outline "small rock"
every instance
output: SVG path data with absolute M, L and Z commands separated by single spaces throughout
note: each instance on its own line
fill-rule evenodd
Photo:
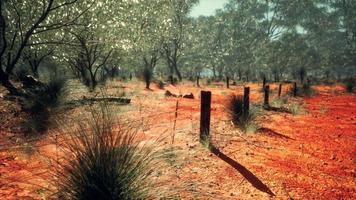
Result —
M 198 173 L 199 171 L 199 169 L 197 168 L 193 168 L 192 171 L 194 173 Z
M 335 160 L 336 158 L 337 157 L 333 154 L 330 159 L 331 160 Z

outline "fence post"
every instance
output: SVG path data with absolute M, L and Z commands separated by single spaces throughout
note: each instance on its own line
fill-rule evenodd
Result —
M 269 96 L 270 86 L 268 85 L 266 85 L 264 89 L 265 94 L 264 97 L 264 107 L 268 108 L 269 106 Z
M 229 81 L 229 76 L 226 77 L 226 83 L 228 89 L 229 87 L 229 83 L 230 79 Z
M 281 96 L 282 88 L 282 84 L 279 84 L 278 96 L 280 97 Z
M 243 104 L 243 114 L 245 117 L 249 116 L 249 99 L 250 87 L 244 87 L 244 91 Z
M 200 85 L 199 81 L 200 77 L 198 76 L 197 75 L 196 80 L 197 87 L 200 87 Z
M 174 144 L 175 134 L 177 119 L 178 115 L 178 111 L 179 101 L 177 100 L 176 102 L 175 115 L 174 123 L 172 135 L 172 144 Z
M 201 91 L 201 109 L 200 128 L 200 141 L 205 141 L 209 138 L 210 130 L 210 126 L 211 108 L 211 92 L 209 91 Z
M 295 98 L 297 95 L 297 82 L 294 82 L 293 95 Z

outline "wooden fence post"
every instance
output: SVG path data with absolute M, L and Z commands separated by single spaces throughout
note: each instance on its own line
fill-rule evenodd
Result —
M 282 89 L 282 84 L 279 84 L 278 97 L 282 96 L 281 95 Z
M 172 135 L 172 144 L 174 144 L 175 134 L 177 120 L 178 114 L 179 101 L 177 100 L 176 102 L 175 115 L 174 123 Z
M 295 98 L 297 95 L 297 82 L 294 82 L 293 95 Z
M 250 87 L 244 87 L 244 91 L 243 104 L 243 114 L 245 117 L 249 116 L 249 101 Z
M 211 92 L 209 91 L 201 91 L 201 109 L 200 128 L 200 141 L 205 141 L 209 138 L 210 130 L 210 126 L 211 108 Z
M 229 81 L 229 76 L 226 77 L 226 84 L 228 89 L 230 85 L 229 86 L 230 79 Z
M 264 97 L 264 107 L 268 108 L 269 106 L 269 96 L 270 86 L 268 85 L 266 85 L 264 89 L 265 94 Z

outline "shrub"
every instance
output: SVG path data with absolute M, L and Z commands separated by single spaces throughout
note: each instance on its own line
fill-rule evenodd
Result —
M 257 127 L 256 123 L 254 122 L 257 114 L 256 109 L 252 108 L 252 106 L 247 115 L 244 114 L 243 109 L 244 105 L 242 96 L 235 95 L 231 95 L 229 103 L 228 108 L 231 118 L 231 122 L 232 121 L 234 125 L 242 129 L 243 131 L 248 132 L 255 132 L 250 130 L 254 129 L 251 127 Z
M 315 95 L 316 92 L 313 90 L 310 84 L 311 83 L 307 83 L 303 84 L 303 85 L 301 90 L 299 90 L 301 94 L 299 95 L 306 96 L 310 96 Z
M 346 89 L 347 92 L 352 93 L 356 83 L 356 80 L 351 78 L 350 78 L 348 79 L 347 79 L 345 83 Z
M 153 165 L 155 164 L 156 152 L 151 148 L 136 141 L 136 132 L 134 127 L 120 125 L 114 122 L 106 109 L 102 109 L 101 112 L 92 111 L 92 119 L 88 120 L 88 124 L 79 123 L 77 127 L 71 141 L 67 142 L 63 148 L 65 156 L 63 161 L 60 162 L 60 168 L 55 175 L 59 190 L 57 195 L 59 199 L 94 199 L 150 199 L 150 193 L 149 189 L 150 183 L 149 178 L 152 173 Z
M 55 114 L 63 99 L 65 91 L 65 79 L 59 78 L 55 78 L 46 83 L 27 88 L 25 88 L 25 93 L 20 99 L 20 103 L 24 111 L 28 113 L 29 115 L 28 121 L 25 124 L 30 132 L 42 132 L 46 131 L 51 123 L 52 118 Z
M 311 87 L 310 83 L 304 83 L 301 88 L 299 85 L 297 88 L 297 96 L 312 96 L 316 94 L 316 91 Z M 291 88 L 290 86 L 288 93 L 291 95 L 295 94 L 294 93 L 294 86 L 292 86 Z

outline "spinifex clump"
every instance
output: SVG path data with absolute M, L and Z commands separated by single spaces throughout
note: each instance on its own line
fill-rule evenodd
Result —
M 151 148 L 142 144 L 136 140 L 136 129 L 132 127 L 119 125 L 113 122 L 108 115 L 106 109 L 98 114 L 93 112 L 93 117 L 87 124 L 81 123 L 73 130 L 72 140 L 66 143 L 63 149 L 65 155 L 64 160 L 60 162 L 60 168 L 56 176 L 58 182 L 59 190 L 57 196 L 61 199 L 85 199 L 90 200 L 105 199 L 145 199 L 150 198 L 149 183 L 148 178 L 152 172 L 152 165 L 155 159 L 155 151 Z
M 250 131 L 252 127 L 255 127 L 254 121 L 256 116 L 255 110 L 251 109 L 247 112 L 244 112 L 244 105 L 243 96 L 233 95 L 230 98 L 229 104 L 228 106 L 228 110 L 230 114 L 231 120 L 235 126 L 236 126 L 242 129 L 243 131 L 248 132 Z

